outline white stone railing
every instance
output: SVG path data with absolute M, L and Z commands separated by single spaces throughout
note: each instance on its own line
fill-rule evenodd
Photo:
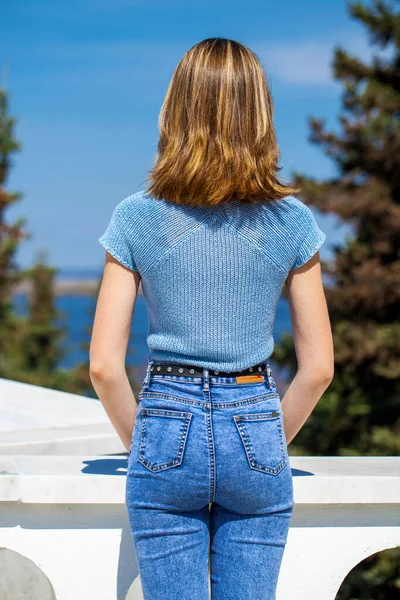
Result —
M 0 378 L 0 455 L 91 455 L 124 453 L 125 449 L 102 404 L 98 399 L 11 380 Z
M 0 595 L 1 599 L 58 600 L 133 600 L 142 598 L 138 573 L 124 500 L 127 456 L 29 456 L 0 456 L 0 574 Z M 365 558 L 379 551 L 400 545 L 400 457 L 290 457 L 294 481 L 295 505 L 279 578 L 277 600 L 334 600 L 342 582 L 353 567 Z

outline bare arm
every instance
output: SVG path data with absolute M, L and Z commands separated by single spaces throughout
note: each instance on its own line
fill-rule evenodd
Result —
M 321 268 L 318 251 L 308 262 L 299 268 L 291 270 L 286 281 L 294 342 L 298 366 L 297 372 L 282 400 L 286 438 L 288 445 L 302 427 L 312 412 L 315 406 L 333 379 L 334 367 L 334 348 L 328 310 L 322 283 Z
M 129 269 L 114 259 L 110 253 L 106 252 L 104 272 L 101 286 L 98 297 L 90 346 L 90 378 L 94 388 L 122 442 L 129 452 L 131 438 L 135 420 L 137 405 L 125 368 L 126 354 L 131 328 L 133 312 L 140 283 L 140 273 Z

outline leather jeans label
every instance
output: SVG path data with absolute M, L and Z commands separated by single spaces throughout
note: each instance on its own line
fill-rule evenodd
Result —
M 242 376 L 237 376 L 236 379 L 236 383 L 247 383 L 264 381 L 264 376 L 262 375 L 246 375 Z

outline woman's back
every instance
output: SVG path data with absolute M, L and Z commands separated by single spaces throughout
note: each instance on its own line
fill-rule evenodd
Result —
M 209 38 L 192 47 L 177 64 L 160 111 L 158 153 L 148 178 L 149 186 L 117 203 L 108 226 L 99 241 L 107 250 L 91 343 L 91 379 L 111 419 L 129 451 L 125 500 L 145 600 L 207 600 L 209 575 L 212 600 L 275 600 L 277 581 L 294 505 L 292 476 L 287 444 L 302 426 L 332 377 L 333 347 L 317 252 L 325 239 L 309 208 L 294 196 L 302 190 L 279 181 L 279 150 L 274 129 L 272 96 L 259 58 L 241 43 L 223 38 Z M 268 361 L 274 346 L 272 334 L 278 300 L 284 283 L 287 287 L 296 354 L 300 369 L 281 400 Z M 148 310 L 149 326 L 147 340 L 149 355 L 145 378 L 136 403 L 126 372 L 125 361 L 136 297 L 141 282 Z
M 272 354 L 274 343 L 272 334 L 278 300 L 289 271 L 302 265 L 315 253 L 325 240 L 325 235 L 319 228 L 309 208 L 294 196 L 289 195 L 279 200 L 248 204 L 238 200 L 222 203 L 212 207 L 181 205 L 157 199 L 141 190 L 117 204 L 106 231 L 98 240 L 117 260 L 132 270 L 139 271 L 149 317 L 148 343 L 150 360 L 177 362 L 211 368 L 229 372 L 243 369 L 266 359 Z

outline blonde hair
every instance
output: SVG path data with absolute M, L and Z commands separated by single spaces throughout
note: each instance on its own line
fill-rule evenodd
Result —
M 156 158 L 147 180 L 150 184 L 146 191 L 154 197 L 176 203 L 200 206 L 213 206 L 225 201 L 238 200 L 251 203 L 261 200 L 280 199 L 301 190 L 280 182 L 277 178 L 279 153 L 273 122 L 273 102 L 263 68 L 256 54 L 239 42 L 223 38 L 208 38 L 196 44 L 184 54 L 174 71 L 159 115 L 159 126 L 160 134 Z

